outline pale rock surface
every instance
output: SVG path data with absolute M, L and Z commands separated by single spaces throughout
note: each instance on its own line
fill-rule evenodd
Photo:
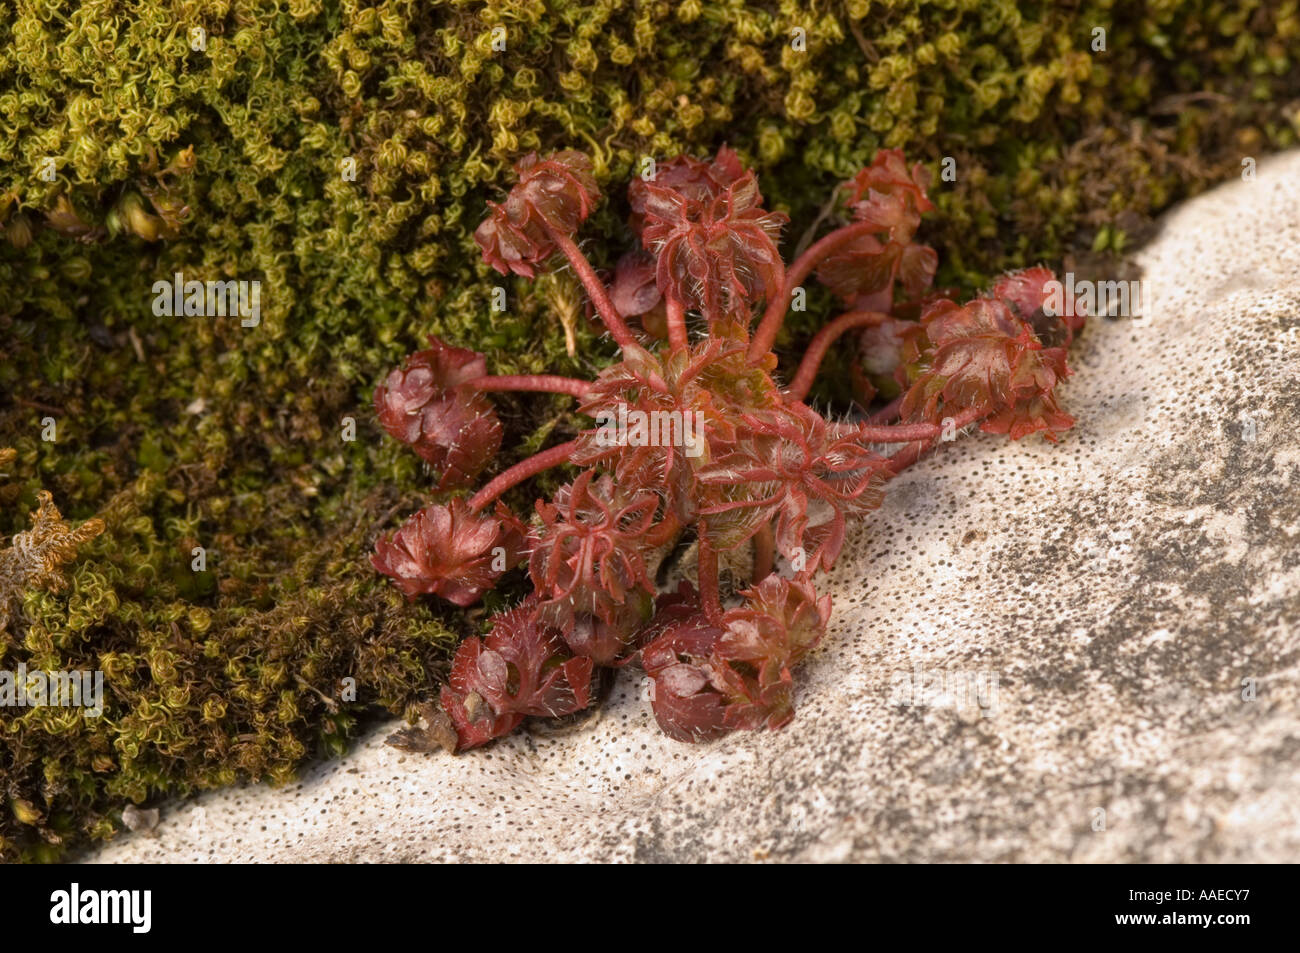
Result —
M 563 735 L 522 734 L 463 757 L 405 754 L 382 744 L 393 724 L 374 731 L 345 759 L 315 768 L 295 787 L 245 787 L 166 806 L 155 830 L 129 833 L 89 857 L 93 861 L 845 861 L 1300 861 L 1300 430 L 1300 151 L 1260 164 L 1257 181 L 1229 184 L 1176 210 L 1138 260 L 1156 303 L 1143 318 L 1093 322 L 1073 351 L 1064 402 L 1080 423 L 1061 443 L 966 435 L 893 484 L 885 506 L 858 531 L 828 586 L 836 605 L 829 637 L 799 673 L 798 717 L 781 733 L 741 733 L 698 748 L 669 741 L 653 725 L 642 678 L 624 672 L 611 702 L 594 722 Z M 918 668 L 929 681 L 902 705 Z

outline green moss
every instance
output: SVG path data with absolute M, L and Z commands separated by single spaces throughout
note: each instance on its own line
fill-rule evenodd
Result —
M 553 299 L 484 269 L 470 234 L 522 152 L 566 146 L 589 150 L 612 198 L 584 230 L 592 256 L 608 265 L 627 243 L 622 188 L 640 156 L 711 152 L 726 140 L 759 168 L 769 204 L 789 212 L 793 247 L 831 185 L 891 145 L 932 166 L 937 212 L 922 230 L 946 263 L 940 282 L 975 288 L 999 270 L 1092 248 L 1124 251 L 1161 207 L 1240 171 L 1241 159 L 1296 142 L 1300 19 L 1295 0 L 1042 3 L 978 0 L 804 2 L 383 2 L 79 1 L 0 9 L 0 225 L 10 241 L 0 257 L 0 444 L 17 447 L 21 497 L 0 514 L 0 533 L 18 531 L 41 485 L 70 519 L 100 515 L 108 524 L 62 595 L 28 595 L 23 630 L 0 636 L 4 666 L 100 667 L 108 673 L 109 713 L 100 721 L 0 712 L 0 775 L 13 810 L 0 812 L 0 855 L 40 857 L 112 832 L 124 804 L 243 779 L 285 780 L 305 757 L 337 751 L 360 715 L 380 707 L 399 712 L 429 691 L 446 648 L 474 622 L 436 606 L 406 606 L 375 579 L 364 557 L 375 534 L 421 503 L 429 483 L 410 453 L 380 437 L 367 405 L 375 381 L 429 333 L 485 351 L 494 370 L 590 374 L 611 352 L 582 320 L 570 357 Z M 262 322 L 154 316 L 152 283 L 174 274 L 263 281 Z M 564 401 L 502 401 L 509 461 L 578 425 Z M 825 295 L 791 325 L 782 345 L 792 348 L 825 313 Z M 508 288 L 509 312 L 493 314 L 488 299 L 494 284 Z M 357 678 L 357 702 L 340 704 L 338 682 Z M 58 441 L 39 439 L 44 416 L 58 419 Z M 943 157 L 956 159 L 956 182 L 937 180 Z M 1107 29 L 1106 53 L 1090 50 L 1093 27 Z M 191 550 L 202 545 L 209 568 L 193 572 Z M 805 30 L 806 52 L 790 48 L 794 28 Z M 358 439 L 342 440 L 342 419 L 351 416 Z M 191 49 L 191 29 L 204 30 L 206 50 Z M 339 174 L 346 158 L 356 160 L 355 182 Z M 495 28 L 504 27 L 505 51 L 492 49 Z

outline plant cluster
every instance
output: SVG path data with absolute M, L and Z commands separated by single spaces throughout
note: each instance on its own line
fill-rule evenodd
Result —
M 725 145 L 710 162 L 679 156 L 629 187 L 630 227 L 640 243 L 621 258 L 607 285 L 574 240 L 600 198 L 588 156 L 573 150 L 518 163 L 518 182 L 475 232 L 485 260 L 500 272 L 532 278 L 558 256 L 568 262 L 621 355 L 592 381 L 552 375 L 491 375 L 483 356 L 434 338 L 376 388 L 375 408 L 386 433 L 409 445 L 438 472 L 438 491 L 467 489 L 500 449 L 501 428 L 487 394 L 506 391 L 569 394 L 583 414 L 607 422 L 504 470 L 471 496 L 431 503 L 376 546 L 372 564 L 410 598 L 429 593 L 467 607 L 515 566 L 525 564 L 533 590 L 518 606 L 493 616 L 490 634 L 461 643 L 431 731 L 463 751 L 512 731 L 527 717 L 569 715 L 592 704 L 596 669 L 638 663 L 651 679 L 653 712 L 664 732 L 684 742 L 712 738 L 731 730 L 783 726 L 793 715 L 793 668 L 823 637 L 832 601 L 814 587 L 817 573 L 830 569 L 843 549 L 848 522 L 880 504 L 882 486 L 949 432 L 972 426 L 1017 438 L 1040 431 L 1051 439 L 1073 424 L 1057 403 L 1056 386 L 1068 373 L 1065 351 L 1084 320 L 1042 267 L 1000 277 L 987 293 L 963 304 L 932 288 L 938 255 L 914 238 L 929 203 L 926 172 L 887 149 L 843 187 L 838 203 L 848 222 L 816 241 L 787 267 L 777 247 L 784 216 L 766 210 L 756 175 Z M 849 333 L 861 337 L 865 363 L 891 369 L 899 394 L 867 418 L 850 421 L 828 420 L 803 402 L 830 346 Z M 779 384 L 772 347 L 790 304 L 813 273 L 846 309 L 813 337 L 788 384 Z M 564 462 L 580 469 L 526 524 L 502 503 L 502 493 Z M 687 539 L 696 545 L 696 579 L 665 595 L 654 582 L 658 565 Z M 746 547 L 754 551 L 750 586 L 729 598 L 720 575 L 720 558 Z M 607 427 L 627 420 L 668 422 L 651 433 Z M 698 440 L 688 453 L 680 421 L 698 421 Z

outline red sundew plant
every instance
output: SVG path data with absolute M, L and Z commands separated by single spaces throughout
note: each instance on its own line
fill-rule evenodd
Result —
M 527 716 L 571 715 L 593 703 L 597 669 L 637 662 L 650 678 L 653 714 L 672 738 L 698 742 L 735 729 L 778 728 L 793 717 L 792 670 L 822 637 L 831 612 L 831 598 L 815 591 L 814 576 L 835 564 L 850 520 L 880 505 L 883 485 L 938 442 L 971 425 L 1017 439 L 1040 430 L 1052 440 L 1074 422 L 1057 405 L 1055 385 L 1067 375 L 1066 350 L 1085 319 L 1061 294 L 1051 271 L 1037 267 L 1002 277 L 983 295 L 963 305 L 931 289 L 937 262 L 935 251 L 912 240 L 929 202 L 924 169 L 888 149 L 843 187 L 845 224 L 816 241 L 788 267 L 777 250 L 783 216 L 765 210 L 755 175 L 725 146 L 711 162 L 680 156 L 629 187 L 630 225 L 642 245 L 622 257 L 608 287 L 579 249 L 574 235 L 600 199 L 587 156 L 570 151 L 518 163 L 518 183 L 475 233 L 485 260 L 499 271 L 532 278 L 557 253 L 567 260 L 622 355 L 593 381 L 547 375 L 493 376 L 481 355 L 434 339 L 379 385 L 374 399 L 381 424 L 439 471 L 439 491 L 464 490 L 490 465 L 503 433 L 487 395 L 496 390 L 569 394 L 599 424 L 506 470 L 469 497 L 429 505 L 377 546 L 371 562 L 410 598 L 429 593 L 467 607 L 515 566 L 525 565 L 534 590 L 520 605 L 493 618 L 491 634 L 461 643 L 441 695 L 436 734 L 467 750 L 511 731 Z M 828 420 L 803 403 L 826 353 L 837 340 L 852 333 L 860 342 L 862 400 L 876 396 L 870 374 L 891 379 L 899 395 L 856 422 Z M 814 335 L 787 385 L 779 384 L 772 348 L 793 296 L 814 273 L 847 309 Z M 500 502 L 499 496 L 548 468 L 568 462 L 582 469 L 527 525 Z M 695 580 L 663 594 L 653 582 L 664 558 L 695 543 Z M 719 557 L 743 547 L 753 548 L 751 588 L 729 595 L 720 587 Z

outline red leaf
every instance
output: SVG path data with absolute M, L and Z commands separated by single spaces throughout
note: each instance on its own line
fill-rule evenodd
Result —
M 634 250 L 623 255 L 616 266 L 615 279 L 610 289 L 610 297 L 620 315 L 625 318 L 641 315 L 653 309 L 660 301 L 662 297 L 656 283 L 656 268 L 654 258 L 644 251 Z
M 930 287 L 933 282 L 938 262 L 937 253 L 931 247 L 910 243 L 904 250 L 899 260 L 898 277 L 909 297 L 916 297 Z
M 465 501 L 457 498 L 448 505 L 431 505 L 418 512 L 391 536 L 377 540 L 371 562 L 376 570 L 392 578 L 395 585 L 411 600 L 420 594 L 436 594 L 463 608 L 478 601 L 484 591 L 492 587 L 502 573 L 522 559 L 525 531 L 523 525 L 499 502 L 495 515 L 471 513 Z
M 708 162 L 682 155 L 657 165 L 653 179 L 647 181 L 636 177 L 628 186 L 627 195 L 632 211 L 629 223 L 636 235 L 640 236 L 645 222 L 648 183 L 677 193 L 691 202 L 704 205 L 719 197 L 726 189 L 745 175 L 746 171 L 735 152 L 724 145 L 713 160 Z
M 714 649 L 708 668 L 712 686 L 728 700 L 724 723 L 735 728 L 782 727 L 793 715 L 791 668 L 821 639 L 831 610 L 830 596 L 818 598 L 806 574 L 791 580 L 771 574 L 746 594 L 750 601 L 745 607 L 728 611 L 723 618 L 725 628 Z
M 989 296 L 1002 300 L 1011 305 L 1018 317 L 1030 324 L 1044 347 L 1067 346 L 1086 321 L 1086 315 L 1075 300 L 1067 297 L 1064 288 L 1049 269 L 1037 267 L 1007 274 L 998 279 L 989 291 Z
M 721 736 L 729 730 L 724 724 L 725 710 L 723 697 L 713 688 L 705 665 L 723 631 L 707 623 L 696 601 L 693 590 L 684 585 L 679 595 L 664 599 L 652 625 L 656 635 L 641 651 L 641 664 L 651 679 L 651 701 L 656 720 L 664 732 L 677 741 L 700 742 Z
M 645 537 L 654 521 L 659 500 L 655 494 L 643 491 L 622 491 L 608 475 L 596 480 L 594 471 L 587 470 L 556 494 L 555 506 L 539 501 L 536 508 L 543 524 L 534 531 L 529 569 L 546 618 L 572 639 L 575 650 L 596 653 L 602 664 L 608 664 L 629 636 L 631 625 L 644 623 L 653 591 L 644 560 Z M 594 616 L 595 622 L 582 622 Z
M 590 213 L 599 197 L 590 159 L 577 151 L 557 152 L 544 160 L 532 152 L 515 166 L 519 179 L 501 205 L 489 202 L 490 214 L 474 233 L 485 261 L 502 274 L 514 273 L 529 278 L 535 277 L 538 266 L 554 253 L 555 247 L 549 228 L 571 237 Z
M 934 209 L 924 190 L 929 175 L 919 163 L 909 172 L 900 150 L 880 150 L 872 163 L 847 184 L 847 204 L 858 221 L 872 224 L 880 230 L 852 239 L 824 259 L 817 269 L 817 278 L 849 305 L 861 309 L 890 311 L 896 281 L 900 281 L 908 295 L 915 298 L 931 286 L 937 266 L 937 255 L 932 248 L 911 242 L 923 213 Z
M 473 379 L 486 375 L 485 357 L 470 350 L 448 346 L 431 335 L 430 348 L 411 355 L 402 369 L 394 370 L 376 390 L 374 401 L 380 423 L 391 436 L 411 445 L 416 452 L 440 473 L 439 490 L 460 489 L 473 481 L 501 447 L 502 430 L 490 400 L 473 388 Z
M 878 151 L 871 165 L 861 170 L 848 184 L 847 204 L 851 207 L 856 218 L 862 221 L 869 221 L 887 228 L 907 227 L 909 236 L 915 229 L 921 214 L 935 209 L 926 193 L 929 177 L 928 171 L 919 162 L 908 171 L 902 151 L 897 149 L 883 149 Z
M 758 529 L 776 520 L 776 545 L 786 557 L 811 566 L 831 567 L 843 542 L 843 524 L 847 517 L 860 515 L 880 505 L 881 495 L 878 488 L 886 468 L 885 460 L 866 446 L 853 428 L 837 429 L 803 404 L 788 404 L 778 410 L 745 416 L 748 433 L 697 475 L 703 487 L 701 513 L 708 518 L 709 531 L 719 549 L 733 547 L 747 541 Z M 812 520 L 809 508 L 815 506 L 825 518 Z
M 656 280 L 660 291 L 689 310 L 699 310 L 711 324 L 727 318 L 747 322 L 750 309 L 761 298 L 770 297 L 778 291 L 784 268 L 775 244 L 786 216 L 765 211 L 755 176 L 748 171 L 720 189 L 711 177 L 676 185 L 661 177 L 640 186 L 638 203 L 645 222 L 641 232 L 643 246 L 654 254 L 657 260 Z
M 1022 316 L 1028 309 L 1036 320 L 1045 320 L 1040 307 L 1047 270 L 1036 269 L 1002 279 L 993 290 L 1006 297 L 981 297 L 963 306 L 942 300 L 927 308 L 909 346 L 913 357 L 923 369 L 905 395 L 899 411 L 903 417 L 937 422 L 971 408 L 986 416 L 980 428 L 989 433 L 1008 433 L 1015 439 L 1045 429 L 1050 439 L 1073 424 L 1073 419 L 1061 411 L 1054 396 L 1055 385 L 1068 374 L 1064 347 L 1045 347 L 1032 326 Z
M 442 690 L 441 700 L 457 731 L 460 750 L 480 744 L 513 730 L 525 716 L 553 717 L 577 712 L 591 704 L 592 659 L 572 657 L 558 631 L 539 620 L 537 598 L 531 597 L 520 606 L 495 617 L 493 630 L 485 640 L 474 636 L 460 645 L 454 658 L 448 686 Z

